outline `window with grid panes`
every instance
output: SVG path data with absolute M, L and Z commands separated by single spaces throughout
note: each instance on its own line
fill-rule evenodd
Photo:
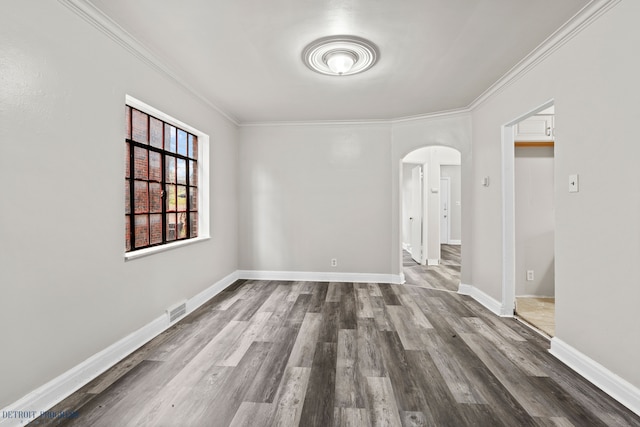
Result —
M 125 138 L 126 150 L 125 187 L 125 248 L 127 252 L 198 237 L 198 141 L 197 136 L 135 108 L 126 105 L 126 133 Z

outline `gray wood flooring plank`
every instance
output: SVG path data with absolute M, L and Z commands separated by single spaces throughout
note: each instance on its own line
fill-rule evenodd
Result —
M 263 304 L 264 300 L 268 298 L 272 291 L 266 287 L 261 287 L 257 284 L 248 284 L 253 287 L 242 296 L 238 301 L 241 302 L 236 310 L 236 313 L 232 320 L 246 321 L 250 320 L 260 308 Z
M 322 313 L 322 321 L 318 337 L 318 342 L 326 342 L 337 343 L 337 338 L 340 321 L 340 303 L 334 302 L 325 302 Z
M 461 334 L 461 338 L 466 342 L 501 383 L 514 397 L 532 417 L 545 417 L 562 416 L 563 414 L 546 395 L 530 393 L 529 387 L 530 383 L 526 376 L 517 374 L 518 368 L 505 357 L 484 344 L 478 336 L 471 334 Z
M 181 328 L 181 332 L 177 333 L 163 345 L 157 347 L 146 356 L 146 360 L 166 361 L 172 363 L 185 363 L 221 331 L 228 326 L 229 321 L 233 318 L 234 313 L 229 311 L 210 310 L 207 316 L 202 316 L 198 321 L 194 322 L 189 326 L 183 326 L 183 320 L 173 327 Z
M 428 420 L 422 412 L 414 411 L 401 411 L 401 421 L 403 427 L 426 427 L 435 425 Z
M 379 284 L 373 283 L 368 283 L 367 286 L 369 290 L 370 295 L 373 297 L 382 297 L 382 294 L 378 285 Z
M 328 290 L 328 283 L 324 282 L 314 282 L 314 287 L 312 293 L 312 298 L 310 304 L 308 308 L 308 312 L 314 313 L 318 313 L 322 311 Z
M 356 304 L 355 289 L 352 283 L 348 283 L 343 286 L 340 307 L 340 318 L 339 329 L 355 329 L 357 317 L 356 314 Z
M 273 344 L 264 342 L 254 342 L 246 353 L 238 366 L 234 368 L 233 375 L 229 376 L 219 387 L 220 393 L 217 394 L 215 399 L 210 401 L 201 417 L 197 421 L 199 426 L 206 425 L 210 425 L 212 419 L 219 425 L 224 426 L 229 425 L 234 417 L 240 405 L 244 400 L 244 395 L 254 379 Z M 168 424 L 176 426 L 180 424 L 180 419 L 173 419 L 173 424 Z
M 339 303 L 341 300 L 342 291 L 344 284 L 337 282 L 330 282 L 328 286 L 325 302 Z
M 402 343 L 403 350 L 421 350 L 427 348 L 426 337 L 427 329 L 415 324 L 411 315 L 404 306 L 388 306 L 387 308 L 390 318 L 397 333 Z
M 368 410 L 364 408 L 340 408 L 336 407 L 334 410 L 334 425 L 337 427 L 363 427 L 372 425 L 369 416 Z
M 548 400 L 554 408 L 554 412 L 561 414 L 560 418 L 566 418 L 576 425 L 587 425 L 595 427 L 601 427 L 615 425 L 611 423 L 612 419 L 607 420 L 599 417 L 595 414 L 591 408 L 585 407 L 579 403 L 572 400 L 569 395 L 555 382 L 547 377 L 530 377 L 526 379 L 535 389 L 540 391 Z
M 380 338 L 380 346 L 388 376 L 394 392 L 398 409 L 405 411 L 420 411 L 428 407 L 423 391 L 417 382 L 415 376 L 409 374 L 409 367 L 406 360 L 406 353 L 396 332 L 379 332 Z
M 484 404 L 486 402 L 480 394 L 474 392 L 475 388 L 465 373 L 464 367 L 464 362 L 460 360 L 456 357 L 452 357 L 453 353 L 451 346 L 444 341 L 437 334 L 432 334 L 427 342 L 427 351 L 428 351 L 449 389 L 458 403 Z
M 287 367 L 280 385 L 275 402 L 276 410 L 273 421 L 273 426 L 284 427 L 295 426 L 299 425 L 308 385 L 311 372 L 311 368 L 295 367 Z
M 168 383 L 147 399 L 144 411 L 135 414 L 127 421 L 127 425 L 145 427 L 152 427 L 160 425 L 170 425 L 171 420 L 178 422 L 182 425 L 197 425 L 204 413 L 209 401 L 216 399 L 221 391 L 220 386 L 228 381 L 233 372 L 233 368 L 229 367 L 213 366 L 198 364 L 191 364 L 186 367 Z
M 341 329 L 338 334 L 335 392 L 334 407 L 359 408 L 364 408 L 366 401 L 366 385 L 356 365 L 358 354 L 357 331 L 354 329 Z
M 489 341 L 507 357 L 511 362 L 522 370 L 526 375 L 540 377 L 545 377 L 549 375 L 536 363 L 528 357 L 513 344 L 490 328 L 482 319 L 476 318 L 464 318 L 463 320 L 468 324 L 481 336 Z
M 550 418 L 535 418 L 536 424 L 541 427 L 577 427 L 566 418 L 564 417 L 552 417 Z
M 293 304 L 291 309 L 288 314 L 287 319 L 286 317 L 287 326 L 291 327 L 295 327 L 299 328 L 303 321 L 308 308 L 311 302 L 312 296 L 311 294 L 298 294 L 298 296 Z
M 458 411 L 459 406 L 456 400 L 447 386 L 445 380 L 440 374 L 437 367 L 430 356 L 427 351 L 406 351 L 406 359 L 408 374 L 413 376 L 423 391 L 426 401 L 427 408 L 421 408 L 421 410 L 429 414 L 429 419 L 426 421 L 431 421 L 431 425 L 453 427 L 465 425 L 465 421 L 460 415 Z M 421 411 L 422 416 L 421 419 L 427 419 Z
M 387 372 L 384 364 L 384 360 L 380 350 L 379 344 L 380 340 L 379 334 L 373 319 L 364 319 L 358 319 L 357 332 L 357 365 L 362 377 L 378 377 L 387 376 Z
M 392 286 L 397 286 L 395 285 L 383 284 L 379 284 L 378 286 L 382 295 L 383 300 L 386 305 L 402 305 L 397 295 L 392 288 Z
M 278 335 L 285 319 L 284 313 L 260 312 L 269 316 L 267 320 L 263 325 L 256 335 L 254 341 L 261 342 L 273 342 L 278 339 Z
M 277 310 L 283 306 L 291 307 L 287 302 L 287 298 L 291 290 L 288 285 L 279 283 L 276 288 L 269 296 L 260 307 L 259 311 L 266 312 L 276 312 L 280 310 Z
M 301 292 L 302 286 L 302 282 L 297 281 L 295 282 L 287 282 L 286 284 L 289 288 L 289 292 L 287 296 L 287 302 L 292 303 L 294 303 L 298 298 Z
M 372 296 L 371 300 L 374 313 L 374 320 L 379 331 L 396 331 L 389 316 L 387 308 L 382 297 L 377 297 Z
M 314 291 L 317 286 L 317 282 L 300 282 L 301 284 L 300 293 L 303 294 L 313 294 Z
M 314 359 L 303 406 L 299 426 L 318 426 L 329 427 L 333 426 L 334 415 L 335 370 L 337 354 L 337 347 L 336 343 L 319 342 L 314 355 Z
M 399 298 L 402 304 L 408 311 L 411 315 L 412 320 L 414 324 L 421 328 L 428 329 L 434 328 L 431 324 L 412 296 L 408 294 L 404 294 L 399 296 Z
M 230 427 L 265 427 L 273 425 L 271 419 L 273 416 L 273 404 L 267 403 L 246 402 L 242 402 L 230 424 Z M 215 421 L 212 419 L 212 425 L 215 425 Z
M 369 377 L 367 380 L 367 386 L 368 408 L 370 408 L 370 415 L 371 426 L 401 427 L 402 425 L 394 393 L 393 387 L 389 378 L 383 377 Z
M 292 328 L 281 328 L 279 338 L 273 343 L 260 368 L 256 373 L 244 397 L 244 401 L 263 402 L 273 402 L 287 363 L 288 357 L 294 345 L 298 333 L 298 329 Z
M 368 289 L 364 288 L 356 288 L 356 316 L 359 318 L 374 318 L 373 309 Z
M 237 366 L 240 361 L 263 328 L 267 320 L 271 317 L 272 313 L 268 312 L 258 312 L 251 319 L 242 333 L 232 342 L 227 344 L 223 355 L 221 356 L 222 360 L 217 364 L 220 366 Z
M 313 358 L 316 348 L 316 344 L 322 323 L 322 313 L 306 313 L 305 317 L 301 325 L 300 329 L 288 360 L 288 366 L 297 367 L 312 367 Z

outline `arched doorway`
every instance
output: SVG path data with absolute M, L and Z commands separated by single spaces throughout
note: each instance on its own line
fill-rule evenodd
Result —
M 442 146 L 429 146 L 413 150 L 402 158 L 401 169 L 401 215 L 400 231 L 402 242 L 402 273 L 406 284 L 457 291 L 460 281 L 462 230 L 462 193 L 461 152 L 453 148 Z
M 462 210 L 461 241 L 465 243 L 462 249 L 461 283 L 466 284 L 472 283 L 471 271 L 465 267 L 472 265 L 472 200 L 474 173 L 472 166 L 472 149 L 471 145 L 472 127 L 471 116 L 467 111 L 447 113 L 395 121 L 392 126 L 391 166 L 392 180 L 392 189 L 390 226 L 392 230 L 390 245 L 390 254 L 392 266 L 392 274 L 397 277 L 397 283 L 404 283 L 403 267 L 402 228 L 402 161 L 406 155 L 420 148 L 437 146 L 448 147 L 458 150 L 461 154 L 461 206 Z

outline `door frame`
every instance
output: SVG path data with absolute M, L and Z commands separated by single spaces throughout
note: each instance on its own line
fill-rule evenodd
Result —
M 502 225 L 502 263 L 503 267 L 502 276 L 502 300 L 499 314 L 504 317 L 513 317 L 515 312 L 515 294 L 516 282 L 515 277 L 516 261 L 515 222 L 515 134 L 514 129 L 516 124 L 554 105 L 556 101 L 552 99 L 514 119 L 502 126 L 502 214 L 503 218 Z
M 412 196 L 410 224 L 410 252 L 412 259 L 422 265 L 425 253 L 424 244 L 425 240 L 424 231 L 424 218 L 425 214 L 424 191 L 424 170 L 425 166 L 420 164 L 416 164 L 411 170 L 412 176 L 412 189 L 411 187 Z M 414 230 L 414 226 L 419 226 L 419 237 L 420 243 L 418 247 L 414 247 L 414 239 L 416 236 L 416 230 Z M 418 182 L 417 189 L 414 185 L 414 171 L 418 169 Z M 419 195 L 419 202 L 416 201 L 414 196 Z M 416 252 L 417 250 L 420 256 L 416 257 Z
M 443 200 L 442 183 L 443 179 L 447 184 L 447 201 L 446 199 L 447 207 L 447 217 L 446 238 L 446 242 L 442 242 L 442 234 L 440 236 L 440 244 L 450 244 L 451 228 L 451 191 L 451 177 L 443 177 L 441 174 L 440 179 L 440 222 L 440 231 L 442 232 L 442 204 Z

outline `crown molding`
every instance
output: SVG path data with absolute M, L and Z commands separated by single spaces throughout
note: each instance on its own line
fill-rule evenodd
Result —
M 412 116 L 401 117 L 392 119 L 391 122 L 393 124 L 405 123 L 409 122 L 418 121 L 441 118 L 448 118 L 471 113 L 471 109 L 467 107 L 463 107 L 465 108 L 460 108 L 442 111 Z
M 467 108 L 456 109 L 419 115 L 402 117 L 390 119 L 335 120 L 315 121 L 276 121 L 254 122 L 248 122 L 240 123 L 239 127 L 257 127 L 280 126 L 299 126 L 350 125 L 381 125 L 379 124 L 389 125 L 447 117 L 453 117 L 470 113 L 472 111 Z
M 99 30 L 129 52 L 135 57 L 143 62 L 159 73 L 163 74 L 175 82 L 191 94 L 216 111 L 235 125 L 241 124 L 236 118 L 224 111 L 200 93 L 183 79 L 173 70 L 154 54 L 143 44 L 114 21 L 97 8 L 88 0 L 59 0 L 57 1 L 75 13 L 91 25 Z
M 546 58 L 565 44 L 609 10 L 619 4 L 621 0 L 592 0 L 557 30 L 486 90 L 467 107 L 468 111 L 472 111 L 526 74 Z
M 364 119 L 360 120 L 321 120 L 313 121 L 315 120 L 299 121 L 283 121 L 241 122 L 238 126 L 242 128 L 247 127 L 267 127 L 274 126 L 272 127 L 285 126 L 325 126 L 348 125 L 388 125 L 392 123 L 392 120 L 386 119 Z
M 418 115 L 385 119 L 305 121 L 242 122 L 224 111 L 200 93 L 166 65 L 144 45 L 96 7 L 88 0 L 57 0 L 113 40 L 143 62 L 155 70 L 165 75 L 237 126 L 242 127 L 285 126 L 361 125 L 384 124 L 388 125 L 455 116 L 469 113 L 516 81 L 609 10 L 618 4 L 623 0 L 592 0 L 550 36 L 474 100 L 467 107 Z

